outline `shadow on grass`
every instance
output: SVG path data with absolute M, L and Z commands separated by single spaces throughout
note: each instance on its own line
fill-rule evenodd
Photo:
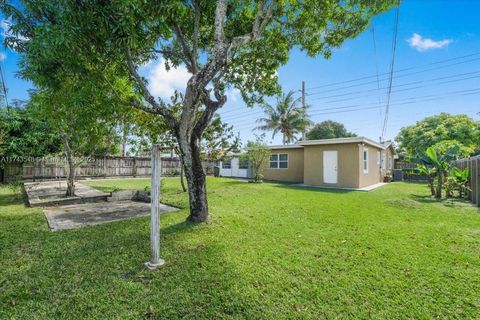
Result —
M 450 198 L 446 198 L 438 199 L 433 196 L 427 195 L 428 196 L 422 195 L 410 194 L 410 198 L 420 203 L 426 204 L 430 204 L 437 203 L 443 205 L 447 207 L 470 207 L 474 206 L 472 203 L 465 199 Z
M 345 194 L 357 191 L 355 190 L 335 189 L 336 188 L 310 186 L 292 185 L 292 184 L 276 182 L 271 182 L 275 184 L 274 187 L 287 189 L 298 190 L 305 190 L 323 193 Z
M 27 199 L 25 195 L 22 191 L 14 191 L 14 193 L 4 194 L 0 194 L 0 207 L 8 206 L 13 205 L 23 204 L 28 207 Z

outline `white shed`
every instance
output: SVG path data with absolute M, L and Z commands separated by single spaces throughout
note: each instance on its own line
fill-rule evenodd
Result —
M 219 175 L 223 177 L 229 177 L 250 178 L 251 176 L 251 170 L 249 166 L 248 159 L 243 158 L 238 155 L 230 155 L 225 160 L 220 162 L 220 170 Z

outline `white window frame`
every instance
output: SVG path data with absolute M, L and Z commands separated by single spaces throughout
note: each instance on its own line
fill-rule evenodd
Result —
M 231 169 L 232 167 L 232 159 L 230 158 L 228 159 L 224 159 L 226 160 L 222 161 L 222 169 Z M 226 162 L 227 163 L 229 163 L 228 167 L 225 167 Z
M 289 160 L 288 153 L 275 153 L 271 155 L 269 163 L 269 169 L 288 169 L 289 165 Z M 284 156 L 284 155 L 286 156 L 286 160 L 280 160 L 280 156 Z M 286 167 L 280 167 L 280 163 L 286 163 Z M 272 160 L 272 156 L 276 156 L 276 160 Z M 272 167 L 272 164 L 276 164 L 276 166 Z
M 238 158 L 238 165 L 239 169 L 248 169 L 249 167 L 249 160 L 245 158 L 241 159 L 243 158 Z M 242 161 L 246 161 L 246 166 L 244 166 L 246 167 L 242 166 Z
M 367 147 L 363 147 L 362 160 L 362 164 L 363 172 L 364 174 L 368 174 L 368 168 L 369 170 L 368 165 L 369 159 L 368 149 Z
M 381 151 L 377 151 L 377 165 L 379 165 L 380 167 L 381 159 L 380 161 L 381 157 Z

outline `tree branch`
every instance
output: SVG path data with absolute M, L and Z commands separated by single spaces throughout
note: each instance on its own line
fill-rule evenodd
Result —
M 177 39 L 182 49 L 185 59 L 182 59 L 186 65 L 188 70 L 193 74 L 197 73 L 196 72 L 196 61 L 194 61 L 193 54 L 186 42 L 182 31 L 180 27 L 176 24 L 175 24 L 173 29 Z
M 227 8 L 227 0 L 218 0 L 217 3 L 215 14 L 214 36 L 215 42 L 215 46 L 217 46 L 224 43 L 225 42 L 225 38 L 224 27 L 226 18 Z
M 229 50 L 245 44 L 251 41 L 258 39 L 262 35 L 265 30 L 268 23 L 272 17 L 272 12 L 275 4 L 275 0 L 269 1 L 262 1 L 262 2 L 258 11 L 250 33 L 240 36 L 234 37 L 231 41 Z
M 192 70 L 194 74 L 198 71 L 198 66 L 197 62 L 198 58 L 198 42 L 200 34 L 200 23 L 201 15 L 200 6 L 197 0 L 192 0 L 195 15 L 194 22 L 194 29 L 192 43 L 192 50 L 193 70 Z
M 127 49 L 126 56 L 129 72 L 135 82 L 139 87 L 142 95 L 146 101 L 150 104 L 151 108 L 146 107 L 142 106 L 138 102 L 134 103 L 137 105 L 130 104 L 134 106 L 139 109 L 152 113 L 156 113 L 161 115 L 166 118 L 167 121 L 172 124 L 176 124 L 176 120 L 174 116 L 171 111 L 167 109 L 163 102 L 157 103 L 154 98 L 150 93 L 144 81 L 138 73 L 136 69 L 132 60 L 131 53 L 129 49 Z

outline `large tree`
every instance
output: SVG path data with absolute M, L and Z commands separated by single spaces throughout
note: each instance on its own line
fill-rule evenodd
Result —
M 395 140 L 399 143 L 399 147 L 413 156 L 418 148 L 425 150 L 430 147 L 438 146 L 442 149 L 439 145 L 447 141 L 451 144 L 456 144 L 471 152 L 480 147 L 480 122 L 473 119 L 466 115 L 453 115 L 446 113 L 441 113 L 439 115 L 428 117 L 420 121 L 413 125 L 402 128 Z
M 261 105 L 265 113 L 266 117 L 258 119 L 257 121 L 263 124 L 257 128 L 266 131 L 272 131 L 272 139 L 279 131 L 282 135 L 282 140 L 283 144 L 289 143 L 295 141 L 300 133 L 304 130 L 309 123 L 308 116 L 305 109 L 300 106 L 300 99 L 294 97 L 295 92 L 291 91 L 289 93 L 283 94 L 277 96 L 275 106 L 268 103 L 264 103 Z
M 357 136 L 356 134 L 347 130 L 343 124 L 332 120 L 327 120 L 316 124 L 307 132 L 306 136 L 308 140 L 327 139 L 349 137 L 353 137 Z
M 30 107 L 35 110 L 36 118 L 47 124 L 61 139 L 68 169 L 66 196 L 75 196 L 75 190 L 76 168 L 90 157 L 95 156 L 103 156 L 117 152 L 120 141 L 116 127 L 118 123 L 116 114 L 121 110 L 121 106 L 116 104 L 117 100 L 114 96 L 105 95 L 101 87 L 90 81 L 82 81 L 72 77 L 64 79 L 62 84 L 53 88 L 44 89 L 34 92 L 31 96 Z
M 29 46 L 28 54 L 35 55 L 35 49 L 57 56 L 59 60 L 72 56 L 89 57 L 89 61 L 100 69 L 107 65 L 116 64 L 118 76 L 130 76 L 134 90 L 142 97 L 127 102 L 134 107 L 164 118 L 177 139 L 188 182 L 190 210 L 189 220 L 197 222 L 205 221 L 208 216 L 205 174 L 202 167 L 200 153 L 200 139 L 216 111 L 226 103 L 225 88 L 232 87 L 239 89 L 245 102 L 249 105 L 262 102 L 262 96 L 279 93 L 277 69 L 287 61 L 291 49 L 296 46 L 311 56 L 322 55 L 329 58 L 333 47 L 338 47 L 347 39 L 356 36 L 366 28 L 372 16 L 387 10 L 396 0 L 353 0 L 339 1 L 313 0 L 295 1 L 193 0 L 189 1 L 179 0 L 158 1 L 148 0 L 116 1 L 67 1 L 25 0 L 24 13 L 7 10 L 14 22 L 22 22 L 24 18 L 34 16 L 38 22 L 18 31 L 42 30 L 31 45 L 29 40 L 19 44 Z M 143 63 L 162 58 L 168 67 L 185 65 L 191 76 L 185 88 L 169 100 L 155 98 L 138 69 Z M 178 106 L 182 112 L 177 117 L 171 110 Z

